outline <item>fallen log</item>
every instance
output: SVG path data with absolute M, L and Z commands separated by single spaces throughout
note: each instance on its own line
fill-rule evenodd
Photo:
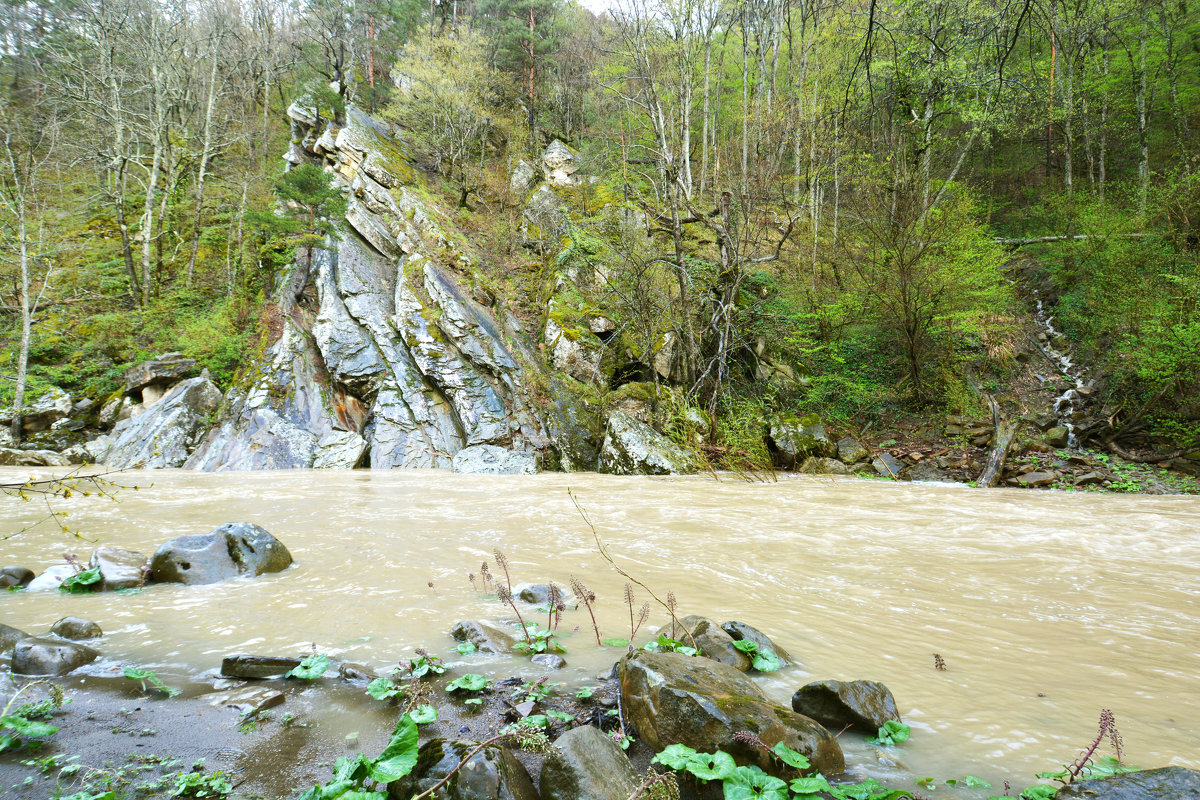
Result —
M 988 394 L 987 400 L 992 413 L 994 431 L 992 448 L 988 456 L 984 467 L 977 480 L 977 488 L 988 488 L 996 485 L 1002 475 L 1007 453 L 1018 427 L 1017 423 L 1003 420 L 998 404 L 993 395 Z

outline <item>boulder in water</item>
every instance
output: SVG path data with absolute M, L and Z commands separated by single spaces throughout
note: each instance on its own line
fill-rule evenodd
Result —
M 568 731 L 558 738 L 543 763 L 539 780 L 542 800 L 626 800 L 631 797 L 639 782 L 639 776 L 622 749 L 608 736 L 592 725 L 584 725 Z
M 468 642 L 474 645 L 479 652 L 498 654 L 511 654 L 515 639 L 506 633 L 492 626 L 473 621 L 460 621 L 451 629 L 450 634 L 455 641 Z
M 758 748 L 736 740 L 734 734 L 745 730 L 758 736 L 769 748 L 780 741 L 809 758 L 815 768 L 828 775 L 844 771 L 844 758 L 837 740 L 816 721 L 770 702 L 752 679 L 732 667 L 706 658 L 689 657 L 682 654 L 638 652 L 624 657 L 618 666 L 623 707 L 645 743 L 657 751 L 677 742 L 702 752 L 727 751 L 741 764 L 753 763 L 768 771 L 775 769 L 769 756 Z
M 0 569 L 0 588 L 21 587 L 27 586 L 35 577 L 35 573 L 31 570 L 27 568 L 19 566 L 7 566 Z
M 28 638 L 16 643 L 12 658 L 12 673 L 33 676 L 62 676 L 96 659 L 99 654 L 96 650 L 82 645 L 57 639 L 35 638 Z
M 665 436 L 625 412 L 614 410 L 608 415 L 608 427 L 600 454 L 599 472 L 623 475 L 657 475 L 689 473 L 693 471 L 686 453 L 677 445 Z
M 261 679 L 279 677 L 300 665 L 301 660 L 297 658 L 247 655 L 235 655 L 226 657 L 222 660 L 221 675 L 225 677 L 244 679 Z
M 826 680 L 807 684 L 794 694 L 791 702 L 793 710 L 812 718 L 829 728 L 839 730 L 848 726 L 873 735 L 887 721 L 901 721 L 892 693 L 882 683 L 866 680 L 847 681 Z
M 831 458 L 837 455 L 837 447 L 830 438 L 823 423 L 817 414 L 808 414 L 801 417 L 785 417 L 772 419 L 768 424 L 767 443 L 776 461 L 781 467 L 793 468 L 802 463 L 809 457 Z
M 538 800 L 538 794 L 525 768 L 508 749 L 496 746 L 490 746 L 472 756 L 438 792 L 438 797 L 444 800 Z M 435 786 L 448 776 L 477 747 L 474 743 L 433 739 L 421 746 L 416 766 L 410 774 L 388 785 L 388 796 L 394 800 L 406 800 Z
M 721 625 L 721 629 L 736 641 L 746 640 L 754 642 L 758 647 L 758 651 L 771 650 L 779 659 L 781 666 L 785 666 L 794 663 L 794 659 L 784 650 L 771 640 L 768 636 L 757 629 L 745 623 L 738 621 L 727 621 Z
M 292 558 L 286 547 L 267 531 L 256 525 L 244 522 L 226 523 L 207 534 L 180 536 L 168 541 L 158 549 L 152 559 L 151 568 L 153 579 L 158 582 L 175 582 L 193 585 L 212 583 L 243 575 L 259 575 L 270 572 L 279 572 L 291 565 Z
M 78 573 L 77 569 L 69 564 L 57 564 L 50 566 L 26 585 L 26 591 L 43 591 L 56 589 L 68 578 Z
M 144 554 L 119 548 L 106 546 L 95 549 L 91 557 L 90 566 L 100 570 L 102 590 L 108 591 L 141 587 L 146 582 L 150 569 L 149 560 Z
M 16 643 L 22 640 L 30 638 L 28 634 L 18 629 L 2 624 L 0 624 L 0 653 L 4 653 L 13 648 Z
M 1077 781 L 1059 790 L 1056 797 L 1065 800 L 1083 799 L 1092 800 L 1194 800 L 1200 796 L 1200 771 L 1175 766 L 1111 776 L 1107 778 Z
M 51 633 L 62 638 L 72 640 L 81 640 L 102 637 L 103 632 L 100 626 L 94 621 L 84 618 L 73 616 L 67 616 L 56 621 L 51 628 Z
M 801 474 L 826 474 L 845 475 L 850 474 L 846 464 L 836 459 L 823 457 L 810 456 L 804 460 L 798 470 Z
M 694 642 L 702 655 L 743 672 L 748 672 L 751 667 L 751 659 L 733 644 L 734 638 L 709 618 L 689 614 L 678 621 L 684 630 L 675 627 L 673 638 L 689 646 Z M 669 624 L 658 630 L 657 634 L 671 635 L 673 627 Z

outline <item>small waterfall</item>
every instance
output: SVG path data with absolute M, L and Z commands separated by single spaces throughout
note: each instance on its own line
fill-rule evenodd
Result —
M 1041 298 L 1035 293 L 1035 321 L 1045 336 L 1045 342 L 1038 341 L 1038 346 L 1047 357 L 1073 385 L 1055 399 L 1053 407 L 1060 426 L 1065 427 L 1068 432 L 1068 447 L 1073 448 L 1078 446 L 1075 423 L 1077 412 L 1080 412 L 1084 395 L 1090 394 L 1092 382 L 1081 367 L 1077 366 L 1065 343 L 1062 333 L 1054 327 L 1054 317 L 1047 312 Z

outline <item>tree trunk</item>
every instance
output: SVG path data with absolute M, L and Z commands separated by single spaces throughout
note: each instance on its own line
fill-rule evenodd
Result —
M 998 404 L 992 395 L 988 395 L 987 400 L 992 412 L 994 430 L 992 447 L 984 467 L 977 480 L 977 488 L 988 488 L 996 485 L 1002 475 L 1009 448 L 1018 428 L 1017 424 L 1010 421 L 1003 421 Z

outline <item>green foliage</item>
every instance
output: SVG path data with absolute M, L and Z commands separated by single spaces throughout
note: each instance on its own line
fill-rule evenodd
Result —
M 527 637 L 513 645 L 514 650 L 530 655 L 549 652 L 567 652 L 566 648 L 559 642 L 554 631 L 547 629 L 543 629 L 536 623 L 529 623 L 525 625 Z
M 869 737 L 867 741 L 873 744 L 884 746 L 892 746 L 905 742 L 910 738 L 911 730 L 907 724 L 893 720 L 888 720 L 879 729 L 876 737 Z
M 167 686 L 153 671 L 139 668 L 126 667 L 123 671 L 124 678 L 140 682 L 142 691 L 146 691 L 147 684 L 168 697 L 172 697 L 179 694 L 180 690 Z
M 670 638 L 667 634 L 661 632 L 657 638 L 643 645 L 641 649 L 650 652 L 677 652 L 689 656 L 697 656 L 699 652 L 696 648 L 683 644 L 681 641 Z
M 45 722 L 28 718 L 19 714 L 0 715 L 0 752 L 19 748 L 27 744 L 32 744 L 27 740 L 33 740 L 35 744 L 51 736 L 58 731 L 57 727 Z
M 451 692 L 459 690 L 470 691 L 480 691 L 486 688 L 490 685 L 490 680 L 485 676 L 479 674 L 467 673 L 446 684 L 446 691 Z
M 91 593 L 102 579 L 99 567 L 94 567 L 65 578 L 58 588 L 60 592 L 71 594 Z
M 389 783 L 408 775 L 417 764 L 419 737 L 417 724 L 409 713 L 401 717 L 388 743 L 378 757 L 370 759 L 360 753 L 353 758 L 339 757 L 333 767 L 334 776 L 329 782 L 315 786 L 299 795 L 297 800 L 386 800 L 387 795 L 383 788 Z
M 208 798 L 223 798 L 231 792 L 233 787 L 229 780 L 232 774 L 223 770 L 217 770 L 210 772 L 203 772 L 197 764 L 192 771 L 180 773 L 175 780 L 174 788 L 169 796 L 201 799 Z
M 281 199 L 298 204 L 307 216 L 309 233 L 323 236 L 333 229 L 332 219 L 345 214 L 346 202 L 333 179 L 333 175 L 314 164 L 305 162 L 285 173 L 275 184 L 275 190 Z
M 327 654 L 321 653 L 314 653 L 301 660 L 300 664 L 285 673 L 284 677 L 312 681 L 321 677 L 327 670 L 329 666 L 329 658 Z
M 756 642 L 749 640 L 736 640 L 732 643 L 735 648 L 751 657 L 753 669 L 760 672 L 773 672 L 778 670 L 782 667 L 782 663 L 776 653 L 768 649 L 760 650 Z

